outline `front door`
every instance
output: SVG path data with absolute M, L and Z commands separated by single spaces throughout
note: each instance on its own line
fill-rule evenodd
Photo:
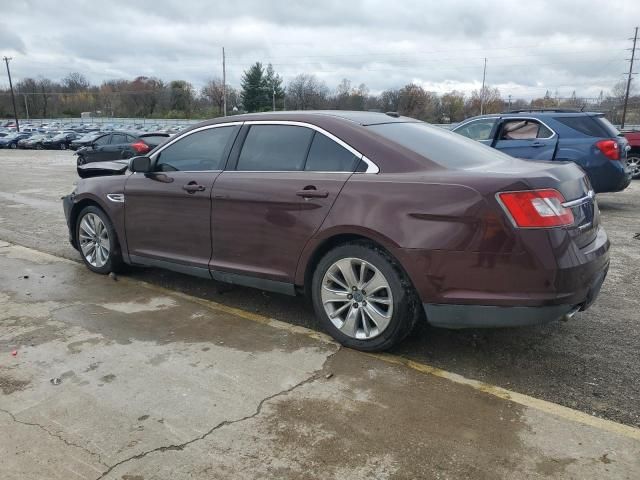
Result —
M 297 263 L 304 246 L 321 225 L 342 188 L 355 169 L 359 156 L 322 133 L 305 126 L 261 122 L 243 127 L 248 130 L 241 148 L 235 148 L 230 160 L 231 169 L 222 173 L 214 185 L 213 206 L 213 250 L 211 266 L 215 278 L 218 271 L 293 284 Z
M 537 160 L 553 160 L 558 139 L 558 135 L 543 124 L 534 119 L 529 119 L 507 118 L 498 126 L 494 147 L 499 150 L 509 155 L 519 158 Z
M 153 172 L 148 174 L 135 173 L 130 176 L 125 187 L 125 221 L 127 246 L 133 263 L 154 264 L 151 260 L 170 262 L 200 269 L 207 272 L 211 253 L 211 198 L 212 186 L 223 168 L 239 126 L 212 126 L 184 135 L 154 154 L 152 160 Z

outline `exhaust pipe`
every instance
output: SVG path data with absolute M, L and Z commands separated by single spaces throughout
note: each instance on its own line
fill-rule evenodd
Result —
M 572 319 L 575 315 L 577 313 L 580 311 L 580 306 L 576 306 L 562 317 L 561 320 L 565 322 L 567 322 Z

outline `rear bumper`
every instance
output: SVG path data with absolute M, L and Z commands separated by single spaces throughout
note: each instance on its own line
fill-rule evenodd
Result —
M 594 190 L 596 193 L 617 192 L 626 189 L 629 185 L 632 179 L 630 172 L 626 170 L 623 163 L 619 161 L 607 161 L 606 163 L 597 167 L 583 167 L 587 174 Z
M 590 285 L 582 302 L 578 304 L 569 304 L 534 306 L 500 306 L 478 305 L 442 304 L 423 304 L 428 321 L 432 326 L 452 329 L 518 327 L 524 326 L 539 325 L 562 319 L 573 312 L 586 310 L 595 300 L 606 277 L 608 266 L 602 271 Z

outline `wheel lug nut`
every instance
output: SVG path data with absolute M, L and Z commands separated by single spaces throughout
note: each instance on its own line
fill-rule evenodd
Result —
M 352 289 L 354 291 L 358 290 L 357 289 L 356 286 L 353 286 Z
M 352 299 L 353 297 L 353 295 L 352 294 L 348 294 L 347 297 L 348 299 Z
M 352 307 L 357 309 L 359 305 L 357 304 L 359 303 L 355 303 L 352 305 L 354 306 Z

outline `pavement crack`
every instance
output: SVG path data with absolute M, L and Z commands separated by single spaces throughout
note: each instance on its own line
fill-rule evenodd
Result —
M 312 373 L 310 376 L 288 388 L 261 399 L 254 413 L 235 420 L 225 420 L 217 424 L 203 434 L 184 443 L 158 447 L 132 456 L 124 459 L 114 464 L 101 474 L 96 480 L 100 480 L 104 478 L 118 467 L 131 461 L 138 460 L 154 453 L 170 451 L 182 451 L 188 446 L 199 441 L 203 440 L 218 430 L 226 426 L 248 421 L 260 415 L 265 404 L 275 398 L 286 395 L 303 386 L 314 382 L 322 377 L 322 373 L 330 359 L 342 350 L 342 346 L 339 344 L 337 349 L 326 357 L 321 367 Z
M 78 448 L 84 451 L 93 457 L 97 457 L 99 463 L 103 466 L 108 468 L 108 465 L 102 461 L 101 455 L 88 449 L 84 446 L 77 444 L 68 440 L 61 435 L 49 430 L 41 424 L 24 421 L 18 419 L 13 413 L 9 411 L 4 409 L 0 409 L 0 411 L 6 414 L 11 417 L 14 422 L 22 425 L 31 426 L 39 428 L 48 434 L 48 435 L 61 441 L 68 446 Z

